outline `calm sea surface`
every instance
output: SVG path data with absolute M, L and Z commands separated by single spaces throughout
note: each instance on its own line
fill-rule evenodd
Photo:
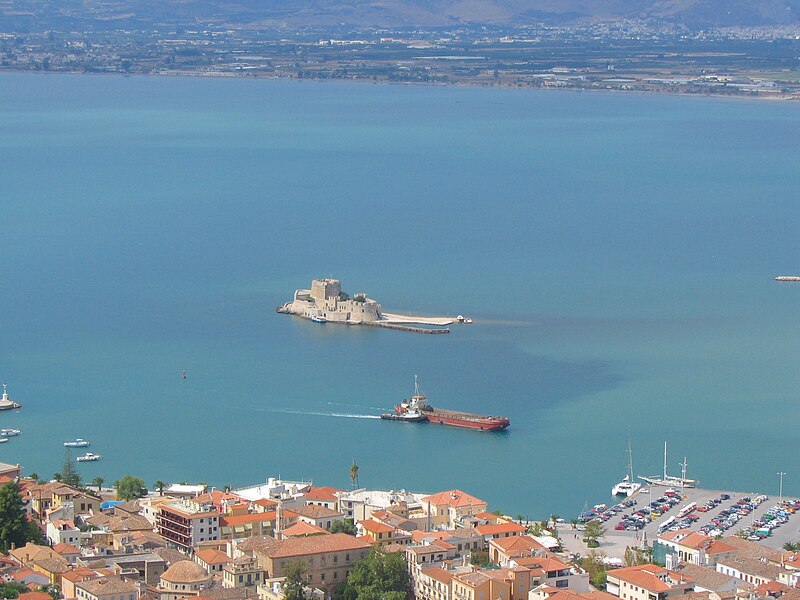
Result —
M 800 434 L 800 284 L 774 283 L 775 274 L 800 275 L 800 106 L 763 101 L 301 82 L 3 74 L 0 79 L 0 371 L 23 410 L 0 415 L 0 425 L 19 427 L 24 434 L 0 446 L 0 459 L 48 476 L 60 468 L 66 438 L 89 437 L 104 461 L 79 466 L 85 479 L 137 474 L 151 484 L 155 479 L 245 485 L 278 475 L 345 487 L 353 459 L 361 466 L 361 485 L 431 491 L 460 487 L 513 514 L 573 516 L 586 502 L 603 502 L 626 469 L 626 438 L 630 430 L 636 473 L 660 473 L 664 440 L 670 441 L 670 472 L 687 456 L 690 475 L 710 487 L 778 494 L 778 471 L 786 471 L 785 492 L 800 494 L 796 455 Z M 315 324 L 273 312 L 293 291 L 319 276 L 335 276 L 349 292 L 367 291 L 389 310 L 472 316 L 477 322 L 441 337 Z M 415 372 L 433 405 L 509 416 L 513 426 L 501 435 L 381 421 L 374 417 L 411 392 Z

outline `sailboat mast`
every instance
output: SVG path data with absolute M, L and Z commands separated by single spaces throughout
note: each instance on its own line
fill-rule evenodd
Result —
M 628 457 L 628 471 L 630 479 L 629 480 L 632 484 L 634 480 L 633 468 L 632 463 L 632 453 L 630 437 L 628 437 L 628 447 L 627 451 Z
M 667 478 L 667 443 L 665 440 L 664 447 L 664 459 L 663 474 L 663 478 L 666 482 Z

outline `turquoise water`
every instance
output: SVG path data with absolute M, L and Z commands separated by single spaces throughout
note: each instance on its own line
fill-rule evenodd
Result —
M 359 462 L 361 485 L 431 491 L 460 487 L 515 515 L 576 514 L 586 501 L 601 502 L 625 470 L 626 433 L 630 430 L 637 473 L 660 473 L 664 440 L 670 441 L 670 471 L 687 455 L 690 474 L 711 487 L 778 493 L 778 471 L 788 471 L 784 491 L 800 494 L 800 472 L 792 473 L 799 436 L 800 285 L 773 283 L 777 274 L 800 274 L 800 108 L 788 104 L 696 98 L 297 82 L 2 74 L 0 78 L 0 217 L 3 300 L 0 310 L 0 374 L 24 410 L 0 416 L 0 424 L 22 428 L 23 434 L 0 447 L 0 458 L 47 476 L 60 468 L 65 438 L 88 437 L 105 460 L 79 467 L 85 479 L 136 474 L 145 478 L 245 485 L 276 475 L 346 487 L 350 462 Z M 477 321 L 442 337 L 315 324 L 276 314 L 273 309 L 316 276 L 337 276 L 350 292 L 367 291 L 388 309 L 470 315 Z M 415 372 L 434 405 L 510 416 L 513 426 L 501 435 L 369 419 L 410 392 Z

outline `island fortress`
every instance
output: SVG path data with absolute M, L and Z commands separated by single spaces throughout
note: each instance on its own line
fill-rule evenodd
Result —
M 363 293 L 355 293 L 352 298 L 346 293 L 342 292 L 340 281 L 335 279 L 316 279 L 312 281 L 311 289 L 299 289 L 294 292 L 293 300 L 277 308 L 277 312 L 295 315 L 321 323 L 327 322 L 354 325 L 368 325 L 428 333 L 449 333 L 447 327 L 455 321 L 449 318 L 423 317 L 384 313 L 380 304 Z

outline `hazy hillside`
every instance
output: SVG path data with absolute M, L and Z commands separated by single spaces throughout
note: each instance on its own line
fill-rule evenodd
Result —
M 511 25 L 542 21 L 559 24 L 584 21 L 605 21 L 623 18 L 655 18 L 696 28 L 708 26 L 747 25 L 800 25 L 800 0 L 0 0 L 0 17 L 5 25 L 9 19 L 30 25 L 53 19 L 68 23 L 95 21 L 123 26 L 144 22 L 182 23 L 188 25 L 200 22 L 214 21 L 258 28 L 348 25 L 361 26 L 448 26 L 467 23 Z

